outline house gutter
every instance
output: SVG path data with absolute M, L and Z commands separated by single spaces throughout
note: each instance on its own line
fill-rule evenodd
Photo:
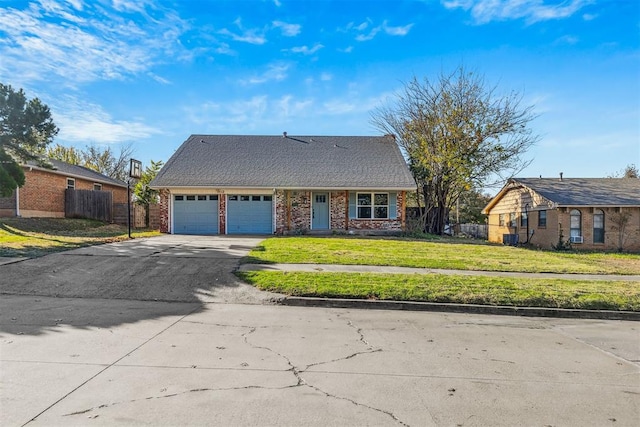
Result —
M 159 185 L 149 186 L 149 188 L 156 190 L 167 189 L 172 192 L 177 192 L 197 189 L 202 190 L 218 189 L 227 190 L 273 190 L 314 191 L 412 191 L 416 189 L 413 187 L 318 187 L 296 186 L 277 187 L 271 186 L 219 186 L 212 184 L 213 185 L 201 186 L 165 186 Z
M 101 179 L 95 179 L 94 177 L 90 177 L 72 173 L 68 173 L 61 171 L 57 169 L 53 169 L 43 168 L 31 165 L 23 165 L 24 167 L 28 167 L 30 171 L 35 169 L 35 170 L 47 172 L 67 177 L 75 178 L 102 184 L 110 185 L 119 187 L 123 188 L 127 188 L 126 183 L 119 183 Z

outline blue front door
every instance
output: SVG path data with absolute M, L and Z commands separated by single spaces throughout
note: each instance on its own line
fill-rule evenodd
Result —
M 324 230 L 329 229 L 329 197 L 328 193 L 313 193 L 312 206 L 312 230 Z

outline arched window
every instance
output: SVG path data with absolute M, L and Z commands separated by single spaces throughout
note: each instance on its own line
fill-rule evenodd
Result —
M 578 209 L 573 209 L 570 213 L 570 241 L 573 243 L 582 243 L 581 217 L 581 213 Z
M 599 209 L 595 209 L 593 216 L 593 243 L 605 243 L 604 235 L 605 231 L 604 222 L 604 212 Z

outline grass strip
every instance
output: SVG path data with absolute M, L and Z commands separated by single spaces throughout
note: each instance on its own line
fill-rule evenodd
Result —
M 263 290 L 297 296 L 415 301 L 532 307 L 617 310 L 640 311 L 640 283 L 631 281 L 580 281 L 576 280 L 503 278 L 476 276 L 424 275 L 356 273 L 253 271 L 235 273 L 243 280 Z
M 304 237 L 283 237 L 269 238 L 251 252 L 243 262 L 248 263 L 304 263 L 359 265 L 375 265 L 446 269 L 517 272 L 533 272 L 597 274 L 640 274 L 640 254 L 580 252 L 558 252 L 454 240 L 427 241 L 404 238 L 390 238 Z
M 40 219 L 9 218 L 0 220 L 0 257 L 37 257 L 52 253 L 93 245 L 118 241 L 128 240 L 128 226 L 103 223 L 99 221 L 80 219 Z M 157 231 L 141 230 L 132 230 L 132 237 L 137 238 L 155 236 L 161 234 Z

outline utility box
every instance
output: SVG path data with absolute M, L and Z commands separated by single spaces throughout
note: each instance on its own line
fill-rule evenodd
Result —
M 503 234 L 503 243 L 504 245 L 517 246 L 519 242 L 519 235 L 517 234 Z

